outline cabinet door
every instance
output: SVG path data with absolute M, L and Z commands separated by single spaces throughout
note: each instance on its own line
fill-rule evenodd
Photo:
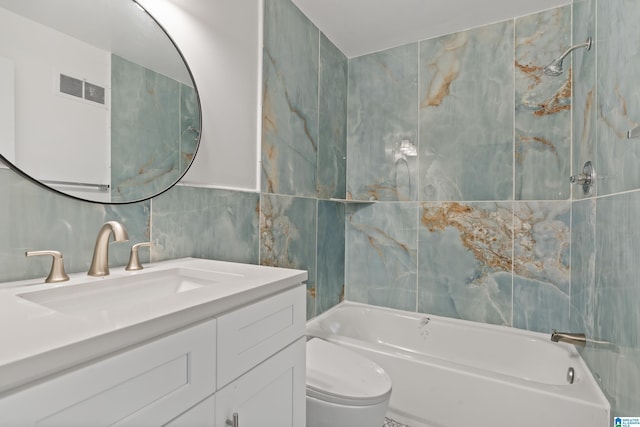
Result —
M 234 412 L 238 414 L 239 425 L 243 427 L 300 427 L 306 424 L 305 400 L 306 386 L 305 338 L 301 338 L 225 387 L 216 394 L 216 427 L 228 427 L 225 422 L 232 419 Z
M 119 426 L 158 426 L 166 423 L 215 392 L 215 321 L 211 320 L 62 375 L 0 399 L 0 426 L 80 427 Z
M 215 427 L 214 421 L 215 403 L 215 396 L 211 396 L 167 424 L 163 427 Z

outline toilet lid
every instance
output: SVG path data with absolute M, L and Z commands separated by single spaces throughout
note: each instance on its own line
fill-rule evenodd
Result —
M 307 378 L 307 395 L 324 401 L 355 406 L 366 406 L 376 404 L 388 399 L 391 392 L 391 380 L 387 373 L 378 365 L 372 361 L 348 349 L 317 338 L 313 338 L 307 342 L 306 362 Z

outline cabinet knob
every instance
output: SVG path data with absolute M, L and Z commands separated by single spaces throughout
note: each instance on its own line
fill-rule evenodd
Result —
M 228 419 L 227 419 L 225 424 L 232 427 L 239 427 L 239 418 L 238 413 L 234 413 L 232 417 L 234 418 L 232 420 Z

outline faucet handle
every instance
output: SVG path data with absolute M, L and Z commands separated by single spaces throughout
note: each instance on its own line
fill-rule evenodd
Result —
M 125 270 L 130 271 L 140 270 L 144 268 L 143 267 L 139 260 L 138 251 L 139 247 L 150 247 L 154 245 L 154 242 L 144 242 L 138 243 L 133 245 L 131 249 L 130 258 Z
M 25 252 L 25 256 L 29 257 L 34 256 L 38 256 L 49 255 L 53 257 L 51 269 L 49 274 L 45 280 L 45 283 L 55 283 L 67 281 L 69 280 L 69 278 L 65 271 L 64 266 L 64 262 L 63 257 L 61 252 L 52 250 L 43 250 L 41 251 L 29 251 Z

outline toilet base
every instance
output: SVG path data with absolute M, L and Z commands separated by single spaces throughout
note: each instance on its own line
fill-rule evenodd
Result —
M 306 416 L 307 418 L 306 427 L 382 427 L 385 421 L 385 415 L 388 409 L 389 399 L 377 404 L 369 406 L 355 406 L 341 405 L 323 401 L 312 397 L 306 396 Z

